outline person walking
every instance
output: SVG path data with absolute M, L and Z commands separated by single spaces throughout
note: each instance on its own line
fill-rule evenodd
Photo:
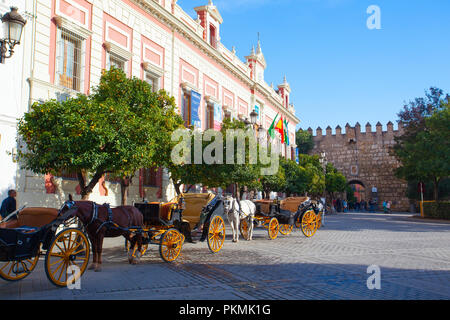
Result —
M 387 211 L 387 213 L 391 213 L 391 201 L 388 201 L 386 205 Z
M 342 212 L 342 203 L 339 197 L 336 201 L 336 206 L 337 212 Z
M 383 212 L 386 213 L 387 213 L 387 203 L 385 199 L 382 204 L 383 208 Z
M 369 200 L 369 212 L 374 212 L 374 202 L 372 198 Z
M 8 191 L 8 197 L 3 200 L 0 210 L 0 212 L 2 219 L 6 218 L 9 214 L 15 211 L 16 211 L 16 207 L 17 205 L 16 200 L 17 192 L 12 189 Z
M 347 212 L 347 207 L 348 205 L 346 200 L 344 198 L 342 202 L 343 210 L 344 213 Z

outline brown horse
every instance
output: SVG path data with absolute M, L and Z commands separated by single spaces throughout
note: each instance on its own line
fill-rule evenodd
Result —
M 73 202 L 78 209 L 74 214 L 83 224 L 87 232 L 92 245 L 93 257 L 93 262 L 88 269 L 93 269 L 97 272 L 101 271 L 102 259 L 102 250 L 104 237 L 113 237 L 124 236 L 130 243 L 132 249 L 137 243 L 136 257 L 128 256 L 129 262 L 135 264 L 139 263 L 142 241 L 142 237 L 138 232 L 134 237 L 128 229 L 131 227 L 143 227 L 143 215 L 138 209 L 132 206 L 121 206 L 114 208 L 109 208 L 109 205 L 99 205 L 91 201 L 77 201 Z

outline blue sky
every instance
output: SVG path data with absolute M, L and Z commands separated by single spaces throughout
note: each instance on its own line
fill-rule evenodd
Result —
M 266 82 L 277 84 L 281 83 L 285 74 L 292 90 L 291 100 L 301 121 L 298 127 L 315 129 L 319 126 L 324 130 L 329 124 L 333 129 L 339 124 L 343 129 L 347 122 L 352 126 L 358 121 L 363 128 L 370 121 L 374 131 L 375 124 L 379 121 L 385 126 L 388 121 L 396 123 L 397 115 L 404 103 L 422 96 L 429 87 L 436 86 L 450 94 L 450 1 L 445 0 L 278 0 L 214 0 L 214 4 L 218 7 L 224 20 L 221 29 L 222 42 L 230 49 L 235 46 L 239 57 L 243 60 L 257 41 L 257 33 L 260 32 L 262 47 L 268 66 L 265 75 Z M 366 12 L 369 5 L 377 5 L 381 11 L 381 30 L 368 30 L 366 23 L 370 15 Z M 192 16 L 196 16 L 194 7 L 206 4 L 209 0 L 179 0 L 178 4 Z

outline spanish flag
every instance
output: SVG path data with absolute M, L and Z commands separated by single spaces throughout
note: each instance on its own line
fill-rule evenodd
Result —
M 284 124 L 282 116 L 275 127 L 275 130 L 280 133 L 281 137 L 281 143 L 284 143 L 285 141 L 285 139 Z

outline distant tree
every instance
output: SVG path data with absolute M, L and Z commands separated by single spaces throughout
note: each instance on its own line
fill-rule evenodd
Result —
M 245 137 L 245 156 L 241 165 L 238 161 L 238 148 L 234 147 L 233 159 L 232 163 L 227 163 L 225 158 L 227 154 L 227 139 L 228 129 L 242 129 L 241 133 L 249 130 L 243 122 L 233 119 L 234 120 L 225 119 L 222 124 L 221 133 L 222 140 L 218 146 L 222 149 L 224 159 L 215 163 L 206 163 L 202 160 L 200 164 L 195 164 L 195 153 L 200 153 L 204 154 L 206 148 L 211 148 L 210 144 L 216 140 L 210 141 L 204 137 L 207 132 L 196 132 L 192 130 L 187 131 L 191 141 L 191 158 L 189 163 L 175 164 L 173 163 L 169 165 L 169 169 L 171 177 L 175 184 L 177 192 L 181 192 L 180 187 L 183 184 L 193 185 L 198 184 L 212 188 L 217 187 L 226 188 L 231 185 L 235 185 L 236 197 L 239 197 L 242 187 L 247 186 L 249 189 L 260 188 L 260 163 L 251 163 L 248 152 L 251 141 Z M 202 139 L 201 150 L 195 150 L 195 135 Z M 237 139 L 235 136 L 234 141 L 235 147 L 237 144 Z
M 393 148 L 392 152 L 400 163 L 400 167 L 394 171 L 397 177 L 410 181 L 432 182 L 434 191 L 433 196 L 435 200 L 439 200 L 439 185 L 442 180 L 450 176 L 450 113 L 449 108 L 450 96 L 443 96 L 442 90 L 431 88 L 426 98 L 418 98 L 408 106 L 405 106 L 403 111 L 399 114 L 400 120 L 406 124 L 405 129 L 405 133 L 401 136 L 396 138 L 396 143 Z
M 273 175 L 264 175 L 260 177 L 261 188 L 263 192 L 265 200 L 269 198 L 270 192 L 283 192 L 286 188 L 286 176 L 284 166 L 280 165 L 279 164 L 277 173 Z
M 314 147 L 314 143 L 312 134 L 307 131 L 300 128 L 296 133 L 296 144 L 300 153 L 303 154 L 308 154 Z
M 337 170 L 332 164 L 333 163 L 329 163 L 326 165 L 325 184 L 325 189 L 326 191 L 329 195 L 331 199 L 334 199 L 334 196 L 336 192 L 345 192 L 347 189 L 347 181 L 344 175 Z

